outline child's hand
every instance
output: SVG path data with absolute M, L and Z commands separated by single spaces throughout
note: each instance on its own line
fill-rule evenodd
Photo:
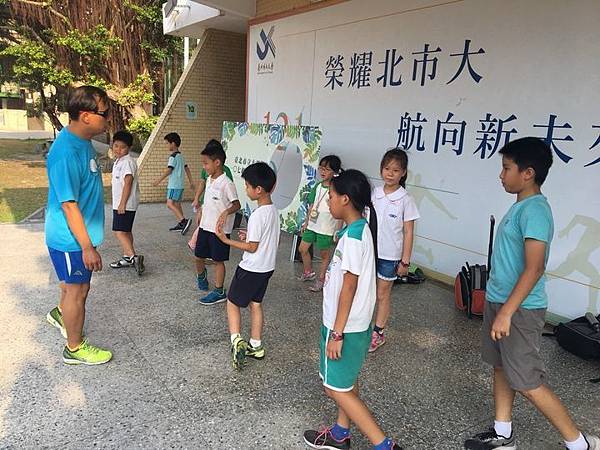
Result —
M 225 210 L 219 217 L 217 221 L 216 227 L 218 228 L 223 226 L 227 220 L 228 214 Z
M 409 267 L 406 267 L 404 266 L 400 263 L 398 263 L 397 270 L 396 272 L 399 277 L 405 277 L 407 276 L 409 271 Z
M 239 230 L 238 233 L 238 237 L 240 241 L 246 242 L 247 235 L 247 231 L 245 230 Z
M 160 183 L 160 180 L 155 180 L 157 181 L 153 182 L 153 186 L 158 187 Z
M 126 210 L 125 205 L 120 204 L 117 210 L 117 214 L 121 215 L 125 214 Z
M 511 322 L 511 315 L 504 313 L 500 310 L 495 319 L 492 325 L 490 334 L 493 341 L 498 341 L 504 337 L 509 336 L 510 332 Z
M 215 234 L 221 241 L 225 242 L 225 241 L 227 238 L 223 230 L 223 225 L 221 224 L 217 224 Z
M 199 226 L 200 226 L 201 219 L 202 215 L 202 210 L 200 207 L 197 211 L 196 218 L 196 225 Z
M 339 341 L 337 341 L 329 340 L 327 344 L 326 350 L 327 358 L 333 360 L 341 359 L 342 353 L 343 340 Z

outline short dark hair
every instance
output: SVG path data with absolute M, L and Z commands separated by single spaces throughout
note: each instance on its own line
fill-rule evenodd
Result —
M 119 131 L 117 131 L 113 136 L 112 140 L 113 142 L 118 141 L 125 143 L 130 148 L 133 144 L 134 139 L 132 134 L 127 131 L 123 130 Z
M 169 143 L 174 143 L 178 148 L 181 144 L 181 138 L 178 133 L 174 132 L 172 132 L 165 135 L 164 140 L 165 140 Z
M 93 112 L 98 112 L 98 102 L 104 102 L 108 106 L 109 102 L 109 98 L 107 94 L 103 89 L 93 86 L 81 86 L 71 90 L 67 104 L 67 110 L 70 119 L 75 121 L 79 120 L 80 112 L 84 111 Z
M 324 157 L 319 161 L 319 166 L 329 166 L 329 167 L 335 174 L 339 174 L 343 171 L 341 162 L 340 158 L 336 155 L 328 155 Z
M 224 164 L 226 159 L 226 155 L 224 150 L 220 142 L 213 139 L 207 143 L 204 149 L 200 154 L 208 157 L 212 160 L 216 160 L 216 159 L 220 160 L 222 165 Z
M 535 183 L 540 186 L 544 183 L 553 161 L 552 151 L 548 144 L 542 139 L 534 137 L 527 137 L 508 142 L 498 153 L 512 160 L 518 167 L 521 172 L 530 167 L 534 169 L 535 173 Z
M 274 188 L 276 181 L 276 175 L 274 170 L 267 163 L 261 162 L 257 162 L 246 167 L 243 171 L 241 175 L 244 180 L 254 188 L 261 187 L 266 191 L 270 193 Z

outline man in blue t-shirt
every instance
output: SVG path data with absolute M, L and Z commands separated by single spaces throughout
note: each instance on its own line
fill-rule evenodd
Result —
M 505 145 L 499 152 L 502 156 L 501 182 L 506 192 L 517 195 L 516 200 L 499 224 L 491 264 L 491 273 L 487 286 L 483 325 L 482 358 L 494 368 L 494 385 L 495 421 L 491 428 L 465 441 L 465 449 L 516 449 L 515 436 L 512 427 L 512 412 L 515 393 L 519 392 L 537 408 L 562 435 L 567 450 L 600 450 L 600 439 L 595 436 L 581 433 L 560 400 L 546 384 L 545 367 L 540 355 L 540 345 L 548 301 L 545 289 L 545 271 L 554 230 L 552 211 L 541 189 L 552 163 L 552 149 L 541 139 L 530 137 L 516 140 Z
M 95 365 L 108 362 L 112 357 L 112 352 L 91 345 L 83 336 L 85 305 L 89 290 L 92 272 L 102 270 L 102 259 L 96 249 L 104 239 L 104 205 L 101 173 L 91 141 L 92 137 L 105 131 L 107 122 L 109 99 L 104 91 L 95 87 L 83 86 L 74 90 L 68 101 L 69 125 L 61 130 L 48 152 L 47 169 L 49 185 L 45 227 L 46 244 L 60 283 L 61 293 L 59 305 L 47 314 L 47 320 L 61 331 L 67 342 L 63 350 L 63 361 L 67 364 L 80 364 Z

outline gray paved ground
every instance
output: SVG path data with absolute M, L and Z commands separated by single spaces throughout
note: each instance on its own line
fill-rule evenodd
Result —
M 174 221 L 163 205 L 143 205 L 136 220 L 137 248 L 147 256 L 147 273 L 140 279 L 132 270 L 112 271 L 109 267 L 93 278 L 85 332 L 92 342 L 114 349 L 115 359 L 109 364 L 96 367 L 67 367 L 59 359 L 64 339 L 43 318 L 57 301 L 57 284 L 44 246 L 42 225 L 2 225 L 0 233 L 0 448 L 90 448 L 301 449 L 301 431 L 334 420 L 334 407 L 322 393 L 317 373 L 318 355 L 318 333 L 321 315 L 320 298 L 303 290 L 293 277 L 300 268 L 288 261 L 291 239 L 282 237 L 279 262 L 265 301 L 267 358 L 261 362 L 254 361 L 240 374 L 230 369 L 224 304 L 206 308 L 198 304 L 190 258 L 183 237 L 165 230 Z M 419 286 L 399 286 L 394 289 L 394 310 L 386 345 L 369 358 L 362 374 L 361 393 L 385 430 L 402 441 L 407 449 L 459 449 L 464 437 L 487 426 L 492 421 L 489 370 L 479 361 L 479 320 L 468 321 L 453 308 L 451 291 L 429 282 Z M 550 381 L 582 427 L 600 434 L 600 386 L 586 381 L 600 374 L 600 364 L 584 362 L 562 351 L 551 339 L 544 339 L 543 354 L 549 366 Z M 560 449 L 560 438 L 530 406 L 518 400 L 514 420 L 521 449 Z M 120 253 L 110 235 L 101 250 L 106 265 Z M 352 448 L 370 448 L 357 432 Z M 241 255 L 234 250 L 226 282 Z

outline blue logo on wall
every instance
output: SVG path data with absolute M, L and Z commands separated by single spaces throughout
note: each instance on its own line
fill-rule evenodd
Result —
M 272 38 L 274 31 L 274 26 L 272 26 L 266 35 L 264 29 L 261 29 L 260 35 L 264 48 L 261 49 L 261 46 L 259 42 L 257 42 L 256 51 L 257 49 L 257 55 L 260 60 L 264 60 L 270 51 L 275 58 L 275 54 L 276 48 L 273 42 Z

